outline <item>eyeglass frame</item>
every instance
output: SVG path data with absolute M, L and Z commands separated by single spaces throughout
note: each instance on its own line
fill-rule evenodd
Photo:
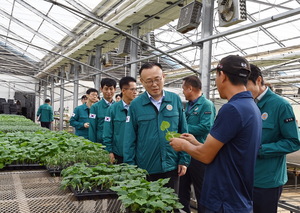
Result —
M 154 82 L 157 84 L 158 84 L 162 81 L 163 77 L 162 75 L 160 78 L 161 79 L 157 79 L 151 80 L 147 82 L 143 79 L 140 77 L 147 86 L 152 86 Z M 148 84 L 151 83 L 150 85 Z
M 139 88 L 123 88 L 126 90 L 131 90 L 131 92 L 132 92 L 136 91 L 137 93 L 138 89 Z

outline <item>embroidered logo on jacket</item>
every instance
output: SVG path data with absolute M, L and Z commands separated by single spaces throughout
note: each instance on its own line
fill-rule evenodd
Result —
M 105 119 L 105 121 L 110 122 L 111 120 L 111 118 L 106 116 Z
M 95 119 L 96 118 L 96 114 L 91 114 L 90 113 L 89 118 L 91 118 Z

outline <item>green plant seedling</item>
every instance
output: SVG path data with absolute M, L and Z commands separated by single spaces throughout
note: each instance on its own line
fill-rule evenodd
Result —
M 170 127 L 170 123 L 166 121 L 162 121 L 161 125 L 160 127 L 162 131 L 168 130 L 167 131 L 167 132 L 165 137 L 167 141 L 170 141 L 171 138 L 179 138 L 181 134 L 176 132 L 177 131 L 173 131 L 171 132 L 167 129 Z

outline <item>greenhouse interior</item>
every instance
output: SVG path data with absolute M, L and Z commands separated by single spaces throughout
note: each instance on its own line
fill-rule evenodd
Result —
M 300 137 L 298 121 L 300 121 L 300 0 L 102 0 L 1 0 L 0 11 L 0 211 L 5 213 L 78 212 L 129 212 L 203 212 L 201 206 L 214 212 L 261 212 L 300 213 Z M 275 109 L 275 104 L 271 105 L 268 113 L 259 111 L 259 139 L 277 127 L 281 138 L 277 146 L 282 149 L 275 154 L 260 151 L 253 159 L 267 159 L 271 162 L 274 157 L 281 162 L 281 168 L 267 174 L 273 182 L 281 173 L 284 181 L 278 186 L 282 191 L 275 203 L 275 211 L 268 210 L 270 203 L 263 203 L 268 212 L 256 210 L 251 191 L 248 198 L 227 201 L 232 204 L 247 201 L 247 211 L 237 211 L 223 200 L 220 206 L 205 204 L 216 200 L 201 197 L 194 182 L 188 184 L 188 208 L 182 201 L 181 186 L 184 175 L 176 179 L 176 186 L 170 188 L 169 176 L 162 176 L 158 179 L 150 179 L 152 166 L 170 172 L 169 168 L 164 168 L 170 158 L 178 162 L 184 154 L 205 166 L 205 177 L 216 168 L 215 172 L 220 179 L 223 175 L 221 165 L 215 165 L 219 154 L 214 154 L 215 160 L 208 163 L 196 159 L 187 150 L 177 151 L 170 143 L 190 140 L 175 140 L 190 129 L 189 112 L 194 109 L 193 116 L 199 116 L 198 126 L 202 121 L 199 114 L 207 114 L 213 118 L 202 142 L 190 131 L 198 141 L 200 150 L 211 137 L 223 146 L 218 151 L 224 151 L 227 144 L 213 135 L 213 130 L 217 123 L 221 125 L 221 112 L 231 102 L 220 89 L 221 77 L 227 73 L 222 71 L 223 59 L 230 55 L 247 61 L 247 70 L 252 74 L 252 64 L 261 72 L 257 79 L 264 79 L 260 86 L 266 90 L 256 98 L 248 87 L 243 86 L 254 104 L 260 107 L 259 101 L 271 90 L 274 96 L 288 107 Z M 197 99 L 189 99 L 185 90 L 188 81 L 189 76 L 196 76 L 200 84 L 200 91 L 216 112 L 196 112 L 198 108 L 191 108 Z M 91 124 L 101 116 L 100 101 L 107 102 L 109 114 L 113 112 L 117 94 L 123 94 L 123 102 L 126 114 L 118 129 L 110 130 L 107 124 L 115 125 L 112 115 L 103 114 L 102 123 Z M 118 83 L 125 77 L 133 77 L 136 81 L 131 91 L 136 93 L 137 100 L 129 100 L 135 105 L 125 109 L 128 91 L 123 86 L 130 86 L 133 81 L 124 84 Z M 148 145 L 139 149 L 140 140 L 153 138 L 151 131 L 159 136 L 166 133 L 162 140 L 153 140 L 158 144 L 155 150 L 147 150 Z M 124 156 L 112 153 L 105 137 L 112 137 L 111 143 L 124 142 Z M 105 87 L 102 82 L 107 78 L 116 82 L 110 103 L 106 99 Z M 145 81 L 140 72 L 159 68 L 164 77 L 153 77 Z M 144 97 L 148 98 L 151 109 L 156 109 L 153 119 L 163 123 L 145 124 L 151 113 L 147 114 Z M 149 88 L 162 82 L 161 102 L 153 98 Z M 292 145 L 282 145 L 288 139 L 292 123 L 296 126 L 297 141 Z M 82 105 L 86 106 L 88 113 L 80 129 L 77 118 Z M 188 127 L 182 132 L 175 128 L 173 120 L 179 117 L 184 117 L 184 126 Z M 131 152 L 125 150 L 132 139 L 136 153 L 132 162 L 128 164 Z M 146 157 L 157 158 L 162 165 L 148 165 Z M 170 93 L 181 103 L 177 106 L 175 102 L 166 105 Z M 259 160 L 253 169 L 249 164 L 243 166 L 253 177 Z M 176 163 L 180 169 L 192 172 L 191 165 Z M 88 106 L 94 92 L 100 99 Z M 202 193 L 209 194 L 207 185 L 204 178 Z M 90 138 L 92 126 L 96 128 L 95 139 Z M 268 119 L 281 123 L 269 123 L 269 127 L 263 123 Z M 154 102 L 167 107 L 163 112 Z M 43 118 L 49 111 L 51 119 L 47 121 Z M 265 149 L 263 142 L 259 141 L 258 149 Z M 87 131 L 87 137 L 79 134 L 80 130 Z M 82 96 L 87 97 L 87 103 L 82 102 Z M 159 118 L 168 112 L 170 117 Z M 231 116 L 233 124 L 237 118 Z M 145 63 L 153 66 L 145 68 Z M 143 154 L 145 159 L 137 159 Z M 166 120 L 168 126 L 162 126 Z M 241 184 L 233 183 L 233 187 Z M 127 131 L 132 126 L 134 130 Z M 230 174 L 228 169 L 224 174 Z

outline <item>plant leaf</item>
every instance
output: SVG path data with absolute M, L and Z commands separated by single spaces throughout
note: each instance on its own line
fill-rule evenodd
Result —
M 170 127 L 170 123 L 166 121 L 162 121 L 161 126 L 160 127 L 162 131 L 166 131 L 164 130 L 167 129 Z

